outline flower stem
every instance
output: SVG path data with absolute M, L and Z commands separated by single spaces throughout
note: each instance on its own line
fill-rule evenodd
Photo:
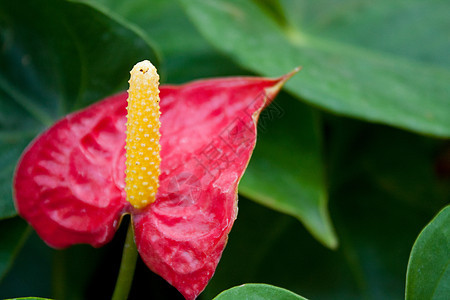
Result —
M 133 227 L 130 219 L 125 242 L 123 250 L 123 254 L 120 268 L 119 273 L 117 280 L 116 285 L 112 298 L 112 300 L 123 300 L 127 299 L 131 288 L 134 273 L 138 254 L 134 240 L 134 236 Z
M 53 254 L 52 282 L 52 298 L 57 299 L 65 299 L 67 295 L 65 294 L 66 288 L 67 277 L 66 266 L 66 252 L 63 250 L 55 250 Z

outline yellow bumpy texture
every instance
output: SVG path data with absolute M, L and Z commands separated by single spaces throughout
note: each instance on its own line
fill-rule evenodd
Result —
M 134 207 L 140 209 L 154 202 L 156 194 L 159 184 L 158 179 L 160 172 L 160 128 L 159 91 L 158 87 L 159 83 L 159 76 L 154 66 L 148 61 L 142 61 L 134 66 L 131 72 L 131 77 L 129 81 L 127 116 L 126 133 L 126 189 L 127 201 L 131 203 Z

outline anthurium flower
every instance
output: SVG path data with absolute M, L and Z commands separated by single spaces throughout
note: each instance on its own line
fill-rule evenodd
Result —
M 124 214 L 131 214 L 137 249 L 147 266 L 178 289 L 186 299 L 194 299 L 203 290 L 215 271 L 237 213 L 237 186 L 247 165 L 256 142 L 256 124 L 261 110 L 269 104 L 292 73 L 277 79 L 237 77 L 202 80 L 179 86 L 166 85 L 160 88 L 160 128 L 158 133 L 159 121 L 142 119 L 128 122 L 144 125 L 136 129 L 127 128 L 127 93 L 122 93 L 66 116 L 34 140 L 24 152 L 18 164 L 14 179 L 14 196 L 17 210 L 34 228 L 40 237 L 49 245 L 56 248 L 63 248 L 74 244 L 85 243 L 100 247 L 111 240 Z M 153 161 L 127 162 L 128 165 L 138 165 L 146 170 L 153 168 L 154 173 L 148 172 L 157 182 L 149 183 L 140 175 L 135 177 L 132 184 L 137 186 L 139 195 L 145 193 L 138 188 L 156 184 L 148 202 L 129 203 L 125 189 L 126 160 L 133 154 L 126 154 L 126 131 L 142 131 L 143 137 L 138 137 L 144 147 L 151 148 L 149 153 L 155 155 L 158 168 Z M 152 93 L 155 99 L 157 91 L 134 90 L 131 85 L 129 92 L 142 100 Z M 159 145 L 152 136 L 152 132 L 160 136 Z M 138 149 L 135 154 L 151 160 Z M 141 110 L 158 101 L 150 101 Z M 159 112 L 152 111 L 151 115 L 159 117 Z M 133 113 L 140 115 L 139 109 Z

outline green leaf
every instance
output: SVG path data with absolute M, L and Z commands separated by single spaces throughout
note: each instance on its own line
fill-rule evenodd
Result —
M 423 299 L 444 299 L 450 295 L 450 206 L 447 206 L 425 227 L 418 237 L 412 249 L 408 266 L 406 288 L 406 300 Z
M 5 276 L 11 267 L 19 251 L 22 247 L 30 232 L 30 228 L 24 221 L 19 218 L 14 218 L 0 221 L 0 239 L 2 247 L 0 249 L 0 282 Z
M 14 167 L 24 147 L 34 136 L 61 116 L 69 112 L 80 108 L 120 90 L 126 89 L 129 71 L 136 62 L 145 58 L 156 60 L 156 56 L 147 39 L 141 33 L 120 20 L 113 19 L 85 4 L 54 0 L 33 1 L 28 0 L 19 2 L 3 0 L 0 4 L 0 42 L 2 49 L 0 56 L 0 186 L 0 218 L 14 216 L 15 212 L 11 199 L 11 183 Z
M 117 15 L 140 28 L 145 35 L 157 46 L 161 54 L 161 63 L 158 69 L 161 78 L 161 82 L 182 83 L 195 79 L 239 74 L 240 75 L 247 74 L 227 57 L 219 53 L 199 34 L 197 30 L 187 17 L 177 1 L 155 0 L 150 2 L 146 0 L 130 0 L 125 2 L 121 0 L 87 0 L 97 7 L 103 7 L 103 11 L 112 16 Z
M 336 2 L 332 1 L 319 1 L 315 4 L 305 1 L 281 1 L 287 22 L 274 21 L 274 16 L 250 0 L 225 1 L 181 0 L 188 14 L 197 27 L 213 45 L 232 57 L 243 67 L 267 76 L 280 75 L 300 64 L 304 67 L 301 76 L 295 76 L 286 86 L 288 90 L 306 102 L 332 112 L 372 122 L 382 123 L 421 133 L 444 137 L 450 137 L 450 119 L 448 115 L 450 108 L 450 76 L 448 59 L 446 54 L 449 47 L 448 30 L 448 19 L 444 16 L 449 7 L 448 1 L 429 1 L 425 4 L 421 0 L 405 1 L 378 1 L 370 5 L 349 0 Z M 418 50 L 407 50 L 412 47 Z
M 233 300 L 237 299 L 258 300 L 265 300 L 263 299 L 272 300 L 294 300 L 307 299 L 285 289 L 265 284 L 245 284 L 240 286 L 234 287 L 223 292 L 213 299 L 216 300 Z
M 52 300 L 48 298 L 31 297 L 25 297 L 23 298 L 15 298 L 5 299 L 8 300 Z
M 449 26 L 446 10 L 448 9 L 448 2 L 440 0 L 424 1 L 377 1 L 376 5 L 346 0 L 335 2 L 327 0 L 308 1 L 302 0 L 289 2 L 284 0 L 285 9 L 286 18 L 298 28 L 305 28 L 312 34 L 321 36 L 331 40 L 342 41 L 350 44 L 410 58 L 421 62 L 450 67 L 450 58 L 447 53 L 449 43 L 448 39 L 444 38 Z M 298 18 L 300 13 L 303 18 Z
M 322 142 L 319 115 L 315 110 L 285 95 L 280 95 L 260 116 L 258 128 L 258 141 L 250 163 L 239 186 L 239 192 L 249 198 L 271 208 L 298 218 L 318 240 L 328 247 L 337 248 L 337 240 L 328 213 L 324 169 L 321 153 Z
M 12 189 L 13 173 L 15 168 L 16 162 L 22 151 L 31 140 L 33 135 L 38 133 L 34 130 L 28 130 L 31 132 L 21 131 L 11 131 L 2 136 L 3 129 L 0 124 L 0 220 L 12 217 L 16 215 L 16 213 L 12 199 Z M 0 99 L 0 107 L 2 104 L 2 99 Z

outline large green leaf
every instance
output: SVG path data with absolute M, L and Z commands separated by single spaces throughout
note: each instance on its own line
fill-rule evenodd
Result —
M 445 37 L 450 25 L 447 14 L 448 2 L 444 0 L 434 0 L 425 2 L 414 0 L 379 1 L 375 4 L 358 1 L 345 0 L 337 2 L 326 0 L 308 1 L 304 0 L 296 1 L 282 0 L 286 15 L 286 24 L 292 23 L 297 28 L 307 28 L 309 33 L 333 40 L 397 55 L 416 60 L 420 62 L 450 67 L 450 58 L 447 54 L 449 42 Z
M 177 1 L 155 0 L 150 1 L 144 0 L 85 0 L 113 16 L 117 15 L 142 29 L 143 33 L 156 45 L 161 55 L 161 63 L 158 70 L 161 76 L 161 83 L 183 83 L 195 79 L 238 74 L 242 75 L 246 73 L 229 59 L 216 51 L 198 32 L 195 27 L 188 19 L 180 5 Z
M 4 220 L 0 221 L 0 239 L 1 243 L 0 252 L 0 283 L 12 265 L 19 251 L 23 245 L 30 232 L 30 227 L 22 220 L 18 218 L 11 218 L 13 219 Z
M 125 23 L 111 18 L 85 4 L 54 0 L 45 0 L 41 1 L 28 0 L 24 1 L 0 1 L 0 42 L 2 49 L 0 56 L 0 212 L 0 218 L 13 216 L 15 212 L 11 199 L 11 180 L 14 167 L 21 152 L 25 146 L 35 135 L 62 115 L 91 103 L 126 87 L 129 70 L 136 62 L 145 58 L 155 59 L 155 54 L 144 36 Z
M 336 248 L 337 240 L 328 214 L 324 169 L 321 153 L 322 144 L 321 137 L 321 128 L 318 112 L 285 95 L 280 95 L 260 116 L 258 128 L 258 142 L 250 163 L 239 186 L 239 192 L 257 202 L 277 210 L 291 215 L 299 219 L 317 239 L 330 248 Z
M 449 23 L 445 13 L 450 7 L 449 2 L 440 0 L 423 2 L 419 0 L 378 1 L 374 3 L 365 3 L 351 0 L 339 1 L 282 1 L 281 10 L 270 10 L 259 1 L 241 0 L 226 1 L 222 0 L 181 0 L 187 12 L 200 31 L 217 47 L 234 58 L 241 66 L 265 75 L 280 75 L 298 65 L 305 66 L 301 76 L 294 77 L 287 85 L 287 89 L 307 102 L 333 112 L 373 122 L 379 122 L 422 133 L 445 137 L 450 137 L 450 97 L 450 76 L 447 50 L 450 46 L 448 37 Z
M 4 130 L 2 125 L 0 122 L 0 199 L 0 219 L 14 216 L 16 214 L 12 198 L 12 179 L 17 159 L 22 151 L 31 140 L 33 136 L 37 134 L 37 130 L 25 129 L 23 131 L 17 130 L 19 131 L 9 130 L 11 131 Z M 2 106 L 4 98 L 0 98 L 0 107 Z M 37 125 L 36 129 L 43 125 Z M 26 121 L 26 117 L 22 120 Z M 17 121 L 21 120 L 19 117 Z M 1 116 L 1 109 L 0 114 Z
M 23 298 L 17 298 L 5 299 L 8 300 L 52 300 L 47 298 L 31 297 L 25 297 Z
M 406 289 L 406 300 L 433 299 L 446 299 L 450 294 L 450 206 L 447 206 L 428 224 L 420 234 L 415 243 L 412 250 L 408 266 Z
M 234 287 L 219 294 L 214 300 L 233 300 L 237 299 L 258 300 L 302 300 L 300 299 L 306 300 L 302 297 L 285 289 L 265 284 L 245 284 L 240 286 Z

